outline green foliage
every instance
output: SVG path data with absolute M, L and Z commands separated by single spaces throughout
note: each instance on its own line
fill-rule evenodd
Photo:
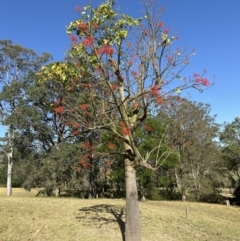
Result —
M 225 124 L 224 128 L 221 134 L 220 139 L 223 145 L 222 151 L 224 160 L 225 160 L 226 166 L 230 173 L 230 177 L 232 184 L 233 187 L 235 188 L 233 202 L 238 204 L 239 206 L 240 202 L 240 170 L 240 122 L 240 118 L 236 117 L 232 123 Z
M 235 120 L 231 123 L 225 125 L 224 129 L 221 134 L 220 139 L 223 144 L 224 145 L 222 150 L 225 161 L 228 168 L 231 172 L 231 175 L 233 182 L 239 184 L 240 176 L 240 144 L 239 146 L 240 140 L 240 118 L 235 118 Z
M 1 160 L 0 163 L 0 185 L 4 185 L 4 186 L 6 185 L 7 175 L 7 161 L 5 160 Z
M 43 187 L 49 190 L 52 190 L 57 187 L 65 188 L 66 184 L 68 188 L 80 188 L 80 181 L 79 177 L 84 176 L 85 172 L 78 161 L 78 159 L 81 154 L 81 150 L 76 147 L 80 145 L 78 143 L 72 144 L 63 143 L 59 146 L 59 150 L 53 149 L 47 155 L 33 156 L 32 159 L 23 160 L 21 166 L 18 171 L 22 173 L 25 178 L 23 184 L 22 184 L 24 188 L 29 189 L 37 187 Z
M 178 155 L 175 151 L 170 148 L 166 138 L 166 132 L 167 126 L 161 122 L 161 120 L 156 117 L 149 117 L 142 126 L 137 128 L 135 135 L 135 140 L 136 144 L 141 152 L 144 156 L 148 156 L 150 164 L 151 163 L 153 167 L 159 165 L 163 168 L 173 168 L 177 165 L 178 161 Z M 154 163 L 156 159 L 159 163 Z M 153 149 L 156 145 L 158 148 Z M 152 159 L 152 164 L 151 162 Z
M 177 187 L 178 192 L 185 194 L 190 198 L 197 200 L 206 200 L 206 197 L 216 192 L 216 188 L 220 186 L 225 177 L 226 170 L 221 156 L 220 149 L 214 139 L 218 136 L 219 126 L 215 122 L 214 118 L 209 115 L 210 111 L 210 106 L 206 104 L 190 102 L 184 99 L 180 101 L 173 101 L 170 105 L 163 108 L 160 113 L 160 117 L 164 123 L 168 124 L 168 128 L 167 135 L 170 146 L 174 147 L 175 150 L 178 150 L 179 156 L 179 161 L 177 166 L 175 166 L 174 170 L 165 174 L 171 180 L 171 184 Z
M 168 187 L 170 184 L 171 183 L 169 177 L 167 176 L 163 176 L 165 175 L 159 177 L 159 185 L 162 187 Z

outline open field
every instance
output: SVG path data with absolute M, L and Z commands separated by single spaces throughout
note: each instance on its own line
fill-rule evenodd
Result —
M 90 200 L 67 198 L 57 198 L 35 197 L 36 191 L 28 192 L 21 189 L 13 189 L 13 197 L 6 197 L 6 189 L 0 187 L 0 241 L 15 241 L 19 240 L 24 241 L 28 240 L 37 241 L 104 241 L 109 240 L 114 241 L 123 240 L 122 235 L 124 231 L 124 225 L 125 201 L 116 199 L 94 199 Z M 219 205 L 185 202 L 148 201 L 140 203 L 142 232 L 142 241 L 240 241 L 240 208 L 236 207 L 227 207 L 223 205 Z M 188 218 L 186 218 L 186 205 L 188 208 Z

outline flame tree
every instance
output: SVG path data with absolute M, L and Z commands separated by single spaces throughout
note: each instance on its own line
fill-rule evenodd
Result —
M 115 141 L 104 145 L 121 155 L 125 170 L 126 200 L 126 212 L 125 235 L 126 241 L 141 240 L 139 207 L 138 202 L 138 194 L 136 182 L 136 169 L 140 166 L 156 170 L 172 152 L 161 152 L 161 138 L 155 142 L 150 151 L 142 153 L 135 138 L 137 129 L 142 128 L 149 115 L 154 115 L 162 105 L 179 95 L 182 90 L 192 87 L 199 90 L 209 86 L 209 81 L 201 74 L 193 74 L 192 78 L 184 78 L 181 74 L 183 70 L 189 63 L 189 59 L 194 52 L 178 47 L 174 48 L 177 36 L 170 35 L 170 29 L 160 19 L 164 10 L 161 6 L 158 12 L 154 1 L 145 1 L 143 5 L 144 9 L 142 18 L 135 19 L 128 15 L 119 13 L 115 7 L 114 1 L 108 0 L 95 8 L 88 4 L 82 9 L 78 6 L 79 18 L 68 25 L 67 32 L 73 42 L 66 61 L 53 63 L 42 68 L 38 74 L 39 80 L 43 84 L 51 79 L 60 83 L 67 91 L 62 98 L 61 104 L 56 111 L 66 117 L 79 124 L 79 134 L 96 131 L 107 133 Z

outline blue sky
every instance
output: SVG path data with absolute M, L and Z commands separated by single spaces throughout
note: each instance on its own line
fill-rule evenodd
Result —
M 166 11 L 162 18 L 163 22 L 171 27 L 172 32 L 178 31 L 180 38 L 180 45 L 196 49 L 196 55 L 192 58 L 191 63 L 186 72 L 189 76 L 194 72 L 201 72 L 205 68 L 208 70 L 207 77 L 212 81 L 215 74 L 215 85 L 201 94 L 196 91 L 191 91 L 192 100 L 211 104 L 212 108 L 211 115 L 218 114 L 216 119 L 218 123 L 231 122 L 235 117 L 240 116 L 240 50 L 240 0 L 156 0 L 158 5 L 164 7 Z M 34 50 L 38 53 L 47 52 L 51 53 L 55 60 L 63 60 L 65 50 L 70 49 L 70 42 L 65 30 L 67 25 L 79 16 L 75 11 L 75 6 L 85 6 L 90 0 L 0 0 L 0 39 L 10 39 L 15 43 Z M 141 0 L 118 0 L 116 4 L 121 6 L 122 11 L 134 17 L 141 17 L 140 11 L 142 7 Z M 98 6 L 102 1 L 97 0 L 92 0 L 93 5 Z

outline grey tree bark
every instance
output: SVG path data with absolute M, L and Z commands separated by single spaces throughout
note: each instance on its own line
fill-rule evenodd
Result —
M 138 198 L 138 194 L 136 178 L 136 170 L 132 165 L 131 161 L 129 159 L 125 159 L 125 172 L 126 194 L 126 211 L 125 232 L 125 241 L 141 241 L 141 234 L 140 219 L 140 215 Z
M 12 175 L 13 159 L 13 144 L 14 134 L 12 125 L 10 125 L 9 130 L 9 139 L 8 143 L 9 145 L 9 149 L 6 154 L 7 154 L 8 167 L 7 172 L 7 196 L 11 196 L 12 194 Z

